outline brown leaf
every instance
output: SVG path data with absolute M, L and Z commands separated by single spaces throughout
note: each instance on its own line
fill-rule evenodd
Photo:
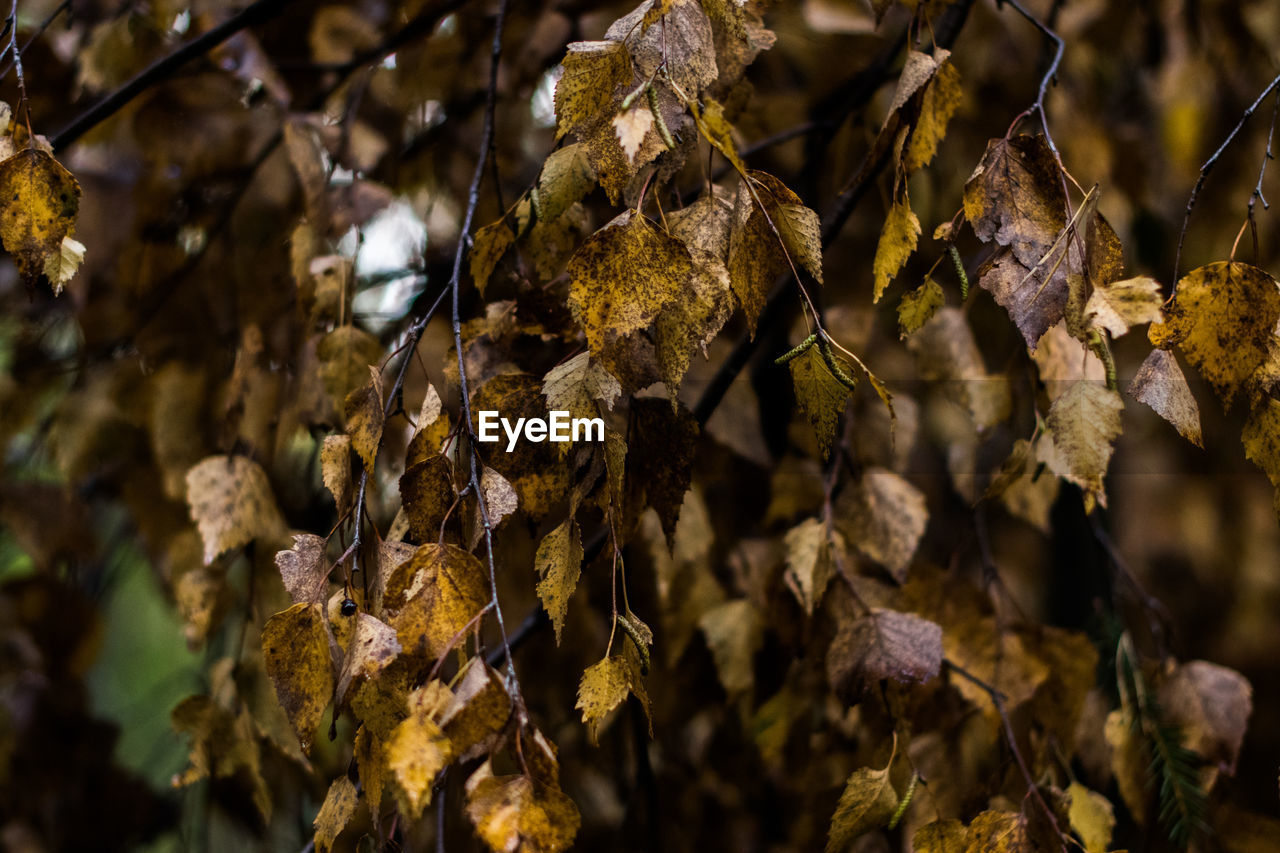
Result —
M 848 848 L 851 843 L 860 836 L 887 823 L 897 808 L 898 798 L 889 777 L 889 766 L 881 769 L 863 767 L 853 772 L 847 780 L 829 827 L 826 853 L 837 853 Z
M 344 774 L 333 781 L 320 808 L 313 823 L 315 831 L 315 850 L 319 853 L 328 853 L 332 850 L 334 842 L 353 817 L 358 803 L 359 793 L 349 778 Z
M 285 587 L 295 603 L 321 603 L 327 598 L 328 573 L 324 555 L 325 543 L 323 538 L 312 534 L 295 534 L 293 549 L 276 552 L 275 561 Z
M 347 396 L 345 403 L 346 430 L 351 437 L 352 445 L 363 461 L 367 472 L 373 472 L 378 449 L 381 443 L 385 417 L 381 372 L 375 366 L 369 366 L 369 372 L 372 378 L 370 383 L 354 390 Z
M 1115 441 L 1122 431 L 1121 418 L 1123 403 L 1118 393 L 1099 383 L 1081 380 L 1077 382 L 1053 403 L 1046 420 L 1048 431 L 1037 444 L 1037 455 L 1054 473 L 1085 491 L 1088 503 L 1094 500 L 1106 507 L 1104 480 Z
M 269 539 L 283 535 L 284 526 L 265 472 L 258 464 L 243 456 L 210 456 L 191 468 L 187 474 L 187 496 L 191 517 L 197 523 L 204 546 L 204 562 L 209 565 L 216 556 L 260 538 Z
M 441 527 L 455 500 L 452 465 L 445 454 L 435 454 L 422 461 L 411 464 L 398 481 L 403 507 L 408 520 L 409 536 L 413 541 L 420 543 L 435 541 L 441 534 Z
M 885 567 L 900 583 L 904 580 L 929 518 L 924 495 L 909 482 L 897 474 L 883 468 L 871 468 L 866 470 L 856 487 L 847 488 L 841 495 L 836 508 L 836 523 L 847 541 L 870 559 Z
M 1205 760 L 1219 766 L 1229 774 L 1234 774 L 1240 750 L 1253 707 L 1251 686 L 1248 680 L 1234 670 L 1205 661 L 1190 661 L 1179 666 L 1160 687 L 1158 693 L 1159 702 L 1169 721 L 1182 728 L 1185 746 L 1200 754 Z
M 1130 395 L 1150 408 L 1175 427 L 1179 434 L 1198 447 L 1204 447 L 1198 405 L 1173 354 L 1165 350 L 1155 349 L 1150 353 L 1136 372 L 1127 389 Z
M 692 466 L 700 429 L 694 416 L 681 404 L 675 412 L 667 402 L 656 398 L 633 399 L 631 410 L 633 425 L 627 459 L 626 479 L 643 485 L 649 504 L 656 510 L 669 543 L 673 539 L 682 504 L 692 478 Z
M 320 603 L 298 603 L 268 619 L 262 630 L 263 661 L 280 703 L 285 710 L 305 751 L 309 752 L 313 735 L 334 693 L 334 667 L 331 649 L 331 637 Z
M 829 682 L 840 696 L 858 696 L 871 683 L 885 678 L 906 684 L 927 682 L 938 676 L 943 655 L 941 626 L 915 615 L 874 607 L 871 612 L 854 619 L 842 619 L 839 631 L 828 649 L 826 664 Z

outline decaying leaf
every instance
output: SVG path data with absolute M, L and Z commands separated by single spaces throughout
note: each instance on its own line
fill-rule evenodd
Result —
M 836 508 L 836 523 L 847 541 L 870 559 L 882 565 L 900 582 L 904 579 L 927 524 L 929 515 L 923 494 L 908 481 L 892 471 L 880 468 L 866 470 L 858 484 L 843 492 Z
M 571 596 L 576 588 L 580 572 L 583 553 L 576 522 L 570 517 L 548 533 L 539 544 L 535 558 L 535 565 L 540 579 L 537 586 L 538 595 L 551 619 L 556 635 L 557 645 L 560 640 Z
M 330 633 L 320 603 L 298 603 L 268 619 L 262 630 L 263 660 L 281 705 L 285 710 L 304 749 L 309 751 L 316 728 L 333 695 L 335 685 Z
M 359 795 L 355 786 L 345 774 L 333 780 L 313 824 L 315 831 L 315 848 L 318 853 L 328 853 L 332 850 L 334 842 L 355 814 Z
M 850 396 L 850 389 L 833 374 L 820 349 L 820 345 L 813 345 L 788 363 L 798 405 L 813 428 L 823 458 L 829 456 L 836 434 L 838 423 Z
M 826 664 L 829 682 L 840 695 L 858 696 L 867 684 L 882 679 L 890 679 L 902 683 L 920 683 L 929 681 L 938 676 L 943 656 L 942 629 L 936 623 L 912 614 L 873 607 L 870 612 L 851 619 L 842 619 L 839 631 L 828 649 Z
M 1152 278 L 1143 276 L 1095 287 L 1084 309 L 1086 321 L 1109 332 L 1114 337 L 1122 336 L 1133 326 L 1145 323 L 1160 322 L 1162 318 L 1161 309 L 1162 299 L 1159 283 Z
M 197 523 L 202 538 L 205 564 L 211 563 L 218 555 L 259 538 L 269 539 L 280 535 L 285 528 L 265 472 L 258 464 L 244 456 L 211 456 L 192 467 L 187 474 L 187 498 L 192 519 Z
M 1145 359 L 1128 386 L 1128 393 L 1140 402 L 1144 403 L 1176 428 L 1179 434 L 1198 447 L 1204 447 L 1198 405 L 1173 354 L 1165 350 L 1155 349 Z
M 1121 414 L 1123 403 L 1118 393 L 1097 382 L 1079 381 L 1054 402 L 1047 417 L 1048 435 L 1042 438 L 1037 447 L 1038 456 L 1054 473 L 1084 490 L 1090 499 L 1106 506 L 1104 480 L 1115 440 L 1121 433 Z
M 581 822 L 581 817 L 573 801 L 556 786 L 524 775 L 494 777 L 490 763 L 487 761 L 468 778 L 466 785 L 466 811 L 480 837 L 494 853 L 524 850 L 542 853 L 559 853 L 571 847 Z
M 311 534 L 294 534 L 294 547 L 290 550 L 276 552 L 275 561 L 285 587 L 295 603 L 318 603 L 324 601 L 327 596 L 328 573 L 324 555 L 324 538 Z
M 889 778 L 889 766 L 881 769 L 863 768 L 855 771 L 847 780 L 831 822 L 825 849 L 828 853 L 836 853 L 846 849 L 858 837 L 887 823 L 897 807 L 898 797 Z
M 907 196 L 904 192 L 894 203 L 885 219 L 873 264 L 874 282 L 873 302 L 878 302 L 892 280 L 915 251 L 921 230 L 918 218 L 911 209 Z

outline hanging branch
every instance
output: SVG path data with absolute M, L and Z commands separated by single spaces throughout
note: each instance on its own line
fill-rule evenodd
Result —
M 1036 100 L 1030 107 L 1014 119 L 1011 128 L 1024 118 L 1038 113 L 1046 141 L 1057 162 L 1061 165 L 1061 158 L 1049 128 L 1044 107 L 1044 102 L 1049 85 L 1055 81 L 1064 52 L 1064 43 L 1061 37 L 1053 30 L 1034 16 L 1016 0 L 997 0 L 997 6 L 1006 3 L 1036 27 L 1054 46 L 1054 55 L 1039 84 Z
M 1191 215 L 1199 194 L 1208 176 L 1222 155 L 1238 135 L 1248 120 L 1266 99 L 1280 84 L 1280 75 L 1276 75 L 1257 98 L 1243 113 L 1239 121 L 1218 148 L 1200 168 L 1198 177 L 1187 203 L 1176 250 L 1172 281 L 1174 288 L 1179 278 L 1180 258 Z M 1262 174 L 1260 172 L 1258 184 L 1254 191 L 1257 196 L 1261 195 Z M 1255 196 L 1251 196 L 1250 212 L 1252 215 L 1252 201 Z M 1269 135 L 1268 148 L 1269 153 L 1271 140 Z M 1264 158 L 1263 172 L 1266 160 Z
M 1264 210 L 1269 210 L 1270 205 L 1263 194 L 1262 188 L 1268 162 L 1274 158 L 1272 147 L 1274 134 L 1277 118 L 1280 114 L 1280 93 L 1278 93 L 1274 101 L 1272 118 L 1267 137 L 1267 144 L 1259 171 L 1257 182 L 1248 202 L 1248 220 L 1252 236 L 1254 252 L 1254 263 L 1258 263 L 1258 255 L 1259 251 L 1255 213 L 1255 205 L 1260 200 Z
M 16 51 L 15 56 L 0 74 L 0 79 L 6 78 L 16 64 L 31 46 L 52 24 L 59 16 L 71 6 L 71 0 L 62 0 L 34 30 L 23 44 L 20 49 Z M 16 29 L 16 21 L 12 21 L 12 26 Z

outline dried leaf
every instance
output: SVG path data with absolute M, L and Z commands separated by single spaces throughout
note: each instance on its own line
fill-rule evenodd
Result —
M 1114 337 L 1121 337 L 1133 326 L 1145 323 L 1161 322 L 1161 306 L 1163 301 L 1159 283 L 1150 277 L 1142 276 L 1104 285 L 1096 284 L 1084 310 L 1086 321 L 1092 326 L 1104 329 Z
M 585 669 L 579 685 L 576 708 L 582 711 L 582 722 L 587 725 L 590 741 L 597 745 L 600 724 L 608 714 L 623 703 L 630 694 L 633 682 L 638 676 L 629 660 L 621 655 L 612 655 Z
M 351 438 L 352 446 L 363 460 L 366 472 L 373 472 L 378 449 L 381 444 L 385 415 L 381 374 L 376 367 L 370 366 L 369 371 L 372 378 L 369 384 L 353 390 L 347 397 L 345 403 L 345 415 L 347 431 Z
M 736 199 L 729 242 L 728 267 L 731 286 L 742 307 L 752 334 L 775 280 L 790 269 L 778 234 L 770 224 L 778 221 L 778 208 L 783 205 L 802 205 L 801 200 L 779 180 L 763 172 L 751 171 L 740 185 Z
M 903 169 L 910 174 L 929 164 L 935 155 L 939 144 L 945 135 L 948 123 L 960 106 L 963 96 L 960 84 L 960 74 L 948 55 L 939 59 L 937 69 L 924 92 L 919 115 L 908 139 L 902 158 Z
M 258 538 L 269 539 L 282 535 L 284 526 L 265 472 L 258 464 L 243 456 L 213 456 L 202 460 L 187 472 L 187 496 L 191 517 L 198 526 L 204 546 L 204 561 L 206 565 L 219 555 Z
M 870 559 L 885 567 L 899 582 L 903 581 L 927 524 L 929 516 L 924 495 L 908 481 L 897 474 L 883 468 L 868 468 L 856 487 L 847 488 L 839 499 L 836 510 L 836 523 L 847 541 Z
M 821 222 L 816 212 L 798 203 L 780 203 L 776 205 L 775 223 L 784 245 L 792 258 L 798 265 L 808 271 L 819 284 L 823 283 Z
M 305 751 L 309 752 L 313 735 L 334 693 L 334 668 L 331 650 L 331 638 L 320 603 L 299 603 L 269 618 L 262 629 L 262 649 L 265 668 L 275 688 L 277 697 L 289 718 Z
M 54 296 L 58 295 L 75 274 L 83 261 L 86 250 L 85 246 L 67 234 L 62 239 L 58 251 L 49 254 L 46 258 L 44 269 L 44 273 L 53 288 Z
M 763 627 L 759 614 L 749 600 L 737 599 L 719 604 L 707 610 L 698 621 L 714 660 L 721 684 L 731 698 L 751 690 L 754 684 L 754 656 L 763 644 Z
M 436 722 L 432 720 L 426 709 L 417 708 L 394 729 L 387 744 L 387 766 L 391 772 L 406 815 L 416 821 L 430 802 L 435 778 L 454 758 L 453 746 Z
M 1084 490 L 1088 498 L 1106 506 L 1104 480 L 1115 441 L 1122 431 L 1121 418 L 1123 403 L 1118 393 L 1097 382 L 1079 381 L 1054 402 L 1046 419 L 1048 433 L 1037 446 L 1038 456 L 1054 473 Z
M 913 614 L 873 607 L 870 612 L 855 619 L 842 619 L 839 630 L 828 649 L 826 664 L 829 682 L 840 696 L 859 696 L 867 685 L 882 679 L 889 679 L 906 684 L 927 682 L 938 676 L 943 656 L 942 629 L 938 624 Z
M 581 137 L 604 117 L 614 115 L 613 105 L 619 97 L 618 90 L 632 81 L 631 63 L 626 48 L 618 41 L 571 42 L 563 62 L 564 72 L 556 86 L 555 97 L 555 110 L 557 118 L 557 139 L 572 130 Z
M 494 777 L 490 763 L 486 761 L 466 782 L 467 813 L 480 837 L 494 853 L 510 853 L 515 850 L 533 853 L 560 853 L 571 846 L 581 823 L 579 812 L 573 801 L 556 786 L 521 775 Z
M 813 616 L 816 606 L 820 603 L 826 587 L 834 573 L 830 552 L 827 524 L 817 518 L 809 518 L 787 532 L 785 539 L 787 558 L 786 583 L 809 616 Z
M 829 853 L 845 850 L 858 837 L 887 823 L 897 808 L 898 798 L 889 777 L 889 766 L 882 769 L 859 768 L 848 778 L 832 818 L 825 850 Z
M 1169 722 L 1179 726 L 1183 733 L 1185 746 L 1199 754 L 1207 761 L 1222 768 L 1229 774 L 1234 774 L 1252 708 L 1252 688 L 1248 680 L 1237 671 L 1205 661 L 1196 660 L 1181 664 L 1161 686 L 1158 692 L 1159 703 Z
M 1127 389 L 1131 396 L 1148 406 L 1172 425 L 1186 439 L 1199 447 L 1204 447 L 1198 405 L 1173 354 L 1165 350 L 1155 349 L 1150 353 L 1136 372 Z
M 654 117 L 647 104 L 637 101 L 631 108 L 614 116 L 612 123 L 621 146 L 629 161 L 634 160 L 645 137 L 654 129 Z
M 583 352 L 551 369 L 543 378 L 542 393 L 550 410 L 568 411 L 573 418 L 596 418 L 599 414 L 596 401 L 603 403 L 610 411 L 622 390 L 617 380 L 599 364 L 590 359 L 589 353 Z
M 337 838 L 354 816 L 358 802 L 359 793 L 349 778 L 344 774 L 335 779 L 330 786 L 323 803 L 313 823 L 315 831 L 315 850 L 319 853 L 330 853 Z
M 333 496 L 339 517 L 347 510 L 354 498 L 351 479 L 351 437 L 345 434 L 325 436 L 321 450 L 321 470 L 323 483 Z
M 404 652 L 433 662 L 448 650 L 450 644 L 488 602 L 487 574 L 480 560 L 470 553 L 452 545 L 432 544 L 420 545 L 409 560 L 397 567 L 388 582 L 384 597 L 384 606 Z
M 353 637 L 346 651 L 336 688 L 336 701 L 340 706 L 346 697 L 352 681 L 359 678 L 373 679 L 390 665 L 402 649 L 397 639 L 396 631 L 388 625 L 367 613 L 359 612 L 354 617 L 356 624 Z M 352 617 L 338 617 L 348 619 Z
M 1087 853 L 1108 853 L 1115 820 L 1112 805 L 1105 797 L 1077 782 L 1072 782 L 1068 787 L 1066 792 L 1071 801 L 1068 810 L 1069 821 L 1072 829 L 1080 838 Z
M 473 282 L 479 293 L 483 296 L 493 272 L 498 262 L 515 241 L 515 236 L 503 218 L 484 226 L 475 233 L 469 255 L 470 271 Z
M 914 290 L 906 292 L 901 298 L 898 309 L 899 337 L 903 340 L 918 330 L 933 317 L 937 310 L 945 304 L 945 297 L 941 286 L 929 276 L 922 285 Z
M 586 146 L 579 142 L 558 149 L 547 157 L 538 180 L 536 193 L 532 196 L 539 220 L 549 222 L 557 219 L 585 196 L 595 185 L 595 174 L 590 162 Z
M 656 510 L 669 543 L 672 542 L 684 497 L 691 483 L 694 455 L 700 430 L 697 419 L 682 405 L 675 409 L 664 401 L 653 397 L 632 400 L 631 411 L 633 419 L 631 441 L 626 460 L 626 480 L 643 485 L 649 504 Z
M 295 534 L 293 549 L 276 552 L 275 561 L 285 587 L 295 603 L 321 603 L 327 598 L 328 572 L 324 557 L 325 543 L 323 538 L 312 534 Z

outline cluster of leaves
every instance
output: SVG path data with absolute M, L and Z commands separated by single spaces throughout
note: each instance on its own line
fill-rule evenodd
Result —
M 1280 491 L 1280 287 L 1262 262 L 1251 195 L 1256 257 L 1199 265 L 1166 291 L 1143 262 L 1132 179 L 1088 147 L 1092 90 L 1079 81 L 1046 105 L 1048 82 L 1088 77 L 1054 50 L 1032 107 L 975 94 L 1011 85 L 999 55 L 1024 44 L 1093 49 L 1139 12 L 1082 2 L 1075 19 L 1040 18 L 1014 1 L 804 2 L 800 11 L 738 0 L 650 0 L 606 14 L 567 3 L 466 5 L 455 0 L 306 8 L 306 31 L 273 18 L 284 4 L 261 0 L 242 12 L 175 7 L 75 10 L 66 36 L 33 39 L 0 143 L 0 237 L 17 270 L 2 294 L 17 320 L 0 328 L 0 439 L 6 448 L 0 553 L 29 576 L 0 585 L 3 645 L 16 653 L 0 663 L 0 837 L 12 847 L 83 849 L 86 825 L 122 849 L 167 828 L 162 799 L 110 763 L 110 737 L 87 713 L 80 680 L 93 655 L 93 568 L 122 534 L 147 554 L 193 648 L 208 650 L 202 691 L 165 710 L 187 753 L 173 780 L 188 819 L 239 844 L 370 850 L 478 843 L 493 851 L 698 848 L 959 851 L 1265 848 L 1276 822 L 1229 803 L 1254 702 L 1249 679 L 1225 665 L 1177 658 L 1224 650 L 1185 638 L 1121 553 L 1153 554 L 1155 498 L 1108 476 L 1126 433 L 1244 452 Z M 601 441 L 480 443 L 480 411 L 517 421 L 562 411 L 605 424 Z M 59 69 L 90 109 L 50 141 L 31 132 L 31 117 L 75 115 L 54 102 Z M 61 781 L 93 772 L 110 794 L 49 809 Z M 373 246 L 406 221 L 424 237 L 381 270 Z M 1177 87 L 1164 104 L 1172 162 L 1188 144 Z M 1203 378 L 1225 414 L 1201 409 L 1178 358 Z M 833 46 L 858 44 L 844 81 L 828 81 Z M 87 747 L 43 751 L 58 735 L 61 720 Z M 1205 537 L 1175 529 L 1166 542 L 1192 551 Z M 1055 142 L 1056 108 L 1083 128 Z M 1161 434 L 1125 394 L 1172 425 Z

